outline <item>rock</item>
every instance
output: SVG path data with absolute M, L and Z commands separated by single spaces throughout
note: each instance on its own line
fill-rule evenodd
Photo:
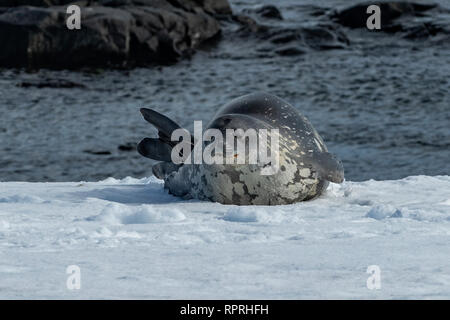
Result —
M 327 20 L 319 22 L 310 26 L 305 26 L 294 28 L 281 25 L 265 25 L 260 23 L 252 17 L 245 14 L 236 14 L 232 16 L 233 21 L 242 25 L 237 34 L 241 37 L 255 37 L 259 40 L 267 43 L 272 47 L 272 51 L 279 55 L 298 55 L 303 54 L 311 49 L 316 50 L 323 50 L 345 48 L 351 43 L 339 24 L 331 23 Z M 244 12 L 251 13 L 277 9 L 273 6 L 264 6 L 257 9 L 245 9 Z M 256 51 L 265 53 L 269 52 L 267 44 L 262 46 Z M 315 11 L 318 8 L 314 7 Z
M 150 7 L 133 7 L 127 9 L 133 18 L 130 33 L 130 58 L 139 64 L 143 64 L 150 59 L 151 61 L 164 64 L 174 62 L 182 56 L 190 53 L 203 42 L 220 34 L 220 26 L 217 20 L 202 12 L 196 14 L 176 9 L 172 11 L 166 10 L 156 10 Z
M 447 33 L 449 32 L 442 27 L 438 25 L 436 25 L 432 23 L 424 23 L 420 25 L 419 25 L 406 30 L 406 32 L 404 36 L 404 38 L 411 39 L 419 39 L 431 37 L 436 35 L 439 33 Z
M 62 5 L 66 5 L 66 4 L 78 2 L 79 3 L 83 3 L 83 2 L 87 3 L 89 0 L 84 1 L 64 0 L 2 0 L 0 4 L 0 7 L 8 7 L 25 6 L 46 7 Z
M 305 27 L 301 28 L 297 31 L 302 42 L 309 47 L 318 50 L 341 49 L 346 48 L 350 43 L 350 41 L 344 32 L 332 25 L 315 25 L 317 26 Z
M 111 155 L 112 153 L 110 151 L 104 150 L 97 151 L 93 150 L 83 150 L 83 152 L 88 154 L 95 155 Z
M 350 41 L 339 25 L 326 21 L 295 28 L 289 27 L 282 25 L 264 25 L 260 23 L 253 18 L 244 14 L 237 14 L 232 16 L 233 21 L 241 25 L 241 28 L 234 30 L 236 36 L 240 38 L 249 39 L 249 41 L 255 41 L 255 45 L 249 47 L 253 47 L 257 53 L 256 57 L 266 57 L 270 56 L 270 52 L 283 56 L 292 56 L 301 55 L 312 50 L 324 50 L 348 48 Z
M 9 7 L 26 6 L 45 7 L 58 6 L 72 4 L 77 4 L 83 6 L 91 5 L 111 7 L 130 6 L 140 6 L 161 7 L 166 4 L 188 11 L 194 12 L 199 8 L 203 9 L 206 13 L 213 14 L 223 14 L 228 15 L 232 13 L 231 7 L 227 0 L 167 0 L 169 1 L 162 0 L 1 0 L 0 7 Z
M 260 24 L 250 17 L 245 15 L 240 14 L 238 15 L 233 15 L 232 19 L 241 25 L 241 27 L 239 30 L 240 33 L 259 33 L 266 32 L 269 28 L 266 26 Z
M 73 68 L 85 66 L 99 66 L 117 64 L 122 64 L 126 61 L 129 54 L 130 34 L 132 15 L 126 11 L 103 7 L 86 8 L 82 13 L 82 29 L 71 31 L 66 28 L 65 22 L 66 15 L 64 7 L 41 8 L 36 7 L 20 7 L 11 9 L 0 15 L 0 42 L 5 45 L 0 53 L 0 66 L 26 67 Z
M 215 14 L 228 15 L 232 13 L 231 6 L 227 0 L 171 0 L 170 3 L 175 6 L 182 8 L 189 11 L 195 10 L 200 7 L 206 12 L 211 14 Z
M 136 150 L 136 143 L 125 143 L 127 144 L 123 144 L 118 146 L 118 150 L 123 151 L 127 151 L 125 152 Z
M 358 4 L 333 13 L 331 16 L 339 23 L 345 26 L 353 28 L 366 28 L 366 23 L 369 15 L 366 12 L 368 6 L 373 5 L 379 5 L 381 12 L 381 24 L 383 27 L 393 23 L 395 19 L 405 15 L 413 15 L 411 16 L 419 15 L 424 12 L 437 7 L 437 4 L 423 4 L 404 2 L 397 2 L 371 2 Z
M 313 16 L 314 17 L 318 17 L 323 16 L 327 13 L 328 9 L 327 8 L 323 8 L 310 5 L 312 6 L 309 6 L 305 5 L 304 7 L 308 7 L 309 9 L 309 15 Z
M 306 53 L 306 51 L 300 47 L 298 46 L 285 46 L 275 50 L 275 53 L 282 56 L 293 56 L 300 55 Z
M 281 13 L 278 8 L 272 5 L 266 5 L 253 9 L 243 9 L 244 13 L 249 14 L 254 14 L 260 17 L 270 19 L 283 20 Z
M 301 46 L 305 49 L 298 50 L 304 52 L 308 49 L 318 50 L 339 49 L 348 47 L 350 41 L 342 30 L 330 24 L 319 24 L 311 27 L 302 27 L 294 29 L 287 28 L 273 29 L 266 33 L 265 37 L 267 37 L 272 44 L 281 45 L 285 45 L 280 48 L 275 50 L 281 50 L 280 52 L 293 53 L 296 51 L 290 49 L 286 51 L 284 48 L 300 48 L 297 46 Z
M 61 0 L 25 0 L 7 1 L 13 7 L 0 9 L 0 41 L 3 45 L 0 55 L 0 66 L 38 68 L 42 67 L 75 69 L 85 67 L 121 67 L 138 65 L 165 64 L 176 62 L 179 58 L 192 54 L 201 43 L 219 36 L 221 31 L 220 23 L 214 16 L 232 13 L 227 0 L 212 1 L 208 0 L 109 0 L 90 1 L 88 6 L 82 6 L 81 30 L 68 30 L 66 26 L 66 6 L 53 6 L 75 1 Z M 37 5 L 32 7 L 17 7 L 18 4 L 32 4 Z
M 228 15 L 232 13 L 231 6 L 227 0 L 157 0 L 96 0 L 96 4 L 97 3 L 102 6 L 116 7 L 127 6 L 144 7 L 163 8 L 167 9 L 173 7 L 181 9 L 184 11 L 195 13 L 202 9 L 205 13 L 216 15 L 214 14 L 222 15 L 220 14 Z
M 271 42 L 275 44 L 282 44 L 297 40 L 298 38 L 298 32 L 297 34 L 296 30 L 283 30 L 280 32 L 276 32 L 274 36 L 273 34 L 270 39 Z
M 448 18 L 450 10 L 441 7 L 436 4 L 424 4 L 404 2 L 384 2 L 380 3 L 368 3 L 355 5 L 337 12 L 331 13 L 331 18 L 340 24 L 352 28 L 366 28 L 366 22 L 368 15 L 365 11 L 370 4 L 376 4 L 380 6 L 381 14 L 381 32 L 390 33 L 404 33 L 400 36 L 407 39 L 421 39 L 434 37 L 438 34 L 450 34 L 450 27 Z

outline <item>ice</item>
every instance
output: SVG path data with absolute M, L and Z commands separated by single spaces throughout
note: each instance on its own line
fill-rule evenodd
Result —
M 5 230 L 10 228 L 10 226 L 9 222 L 2 220 L 0 220 L 0 231 Z
M 367 217 L 373 218 L 379 220 L 387 218 L 395 218 L 402 217 L 402 214 L 400 210 L 390 205 L 379 205 L 372 207 L 367 214 Z
M 282 210 L 278 209 L 278 210 L 273 207 L 257 206 L 237 206 L 235 207 L 231 207 L 224 215 L 223 219 L 227 221 L 234 222 L 252 222 L 271 223 L 275 223 L 279 222 L 283 219 L 284 213 Z
M 168 194 L 161 181 L 153 177 L 141 179 L 127 178 L 120 180 L 111 178 L 98 182 L 39 183 L 15 182 L 0 182 L 0 298 L 49 298 L 78 299 L 82 298 L 231 299 L 368 298 L 450 298 L 450 176 L 412 176 L 401 180 L 350 182 L 331 184 L 324 195 L 312 201 L 282 206 L 239 206 L 180 199 Z M 367 269 L 369 265 L 379 265 L 381 272 L 381 289 L 371 291 L 366 287 Z M 80 266 L 82 286 L 80 290 L 68 290 L 66 268 L 71 265 Z
M 4 197 L 0 198 L 0 203 L 41 203 L 45 201 L 36 196 L 31 196 L 27 195 L 17 194 L 18 195 L 13 195 L 8 197 Z
M 154 206 L 146 205 L 131 207 L 113 203 L 115 204 L 110 204 L 104 209 L 102 211 L 100 215 L 92 218 L 88 218 L 88 220 L 94 220 L 101 221 L 108 224 L 135 224 L 158 223 L 176 222 L 184 220 L 185 218 L 184 214 L 178 209 L 171 209 L 170 207 L 160 208 Z

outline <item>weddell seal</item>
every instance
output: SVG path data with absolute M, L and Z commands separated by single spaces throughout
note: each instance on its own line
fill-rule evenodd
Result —
M 341 183 L 344 179 L 344 172 L 342 163 L 336 156 L 328 152 L 323 140 L 308 120 L 289 104 L 277 96 L 265 93 L 255 93 L 240 97 L 223 106 L 216 114 L 203 135 L 199 130 L 198 122 L 194 122 L 194 137 L 170 119 L 150 109 L 142 108 L 141 112 L 144 118 L 158 129 L 158 138 L 145 138 L 138 145 L 138 152 L 145 157 L 161 161 L 152 167 L 154 175 L 165 182 L 165 186 L 171 194 L 188 199 L 194 198 L 227 204 L 244 205 L 270 205 L 289 204 L 318 197 L 324 192 L 330 182 Z

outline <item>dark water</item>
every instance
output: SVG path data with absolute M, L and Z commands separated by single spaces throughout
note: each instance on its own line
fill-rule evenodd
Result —
M 233 98 L 257 90 L 271 92 L 289 101 L 308 117 L 324 139 L 329 149 L 343 159 L 347 180 L 396 179 L 411 175 L 450 175 L 450 44 L 403 40 L 391 35 L 345 30 L 352 42 L 348 49 L 310 52 L 296 57 L 284 57 L 265 53 L 262 41 L 236 38 L 231 28 L 226 27 L 222 42 L 203 48 L 192 59 L 173 66 L 126 71 L 76 72 L 42 70 L 32 74 L 17 70 L 0 70 L 0 181 L 92 181 L 108 177 L 147 176 L 151 174 L 151 161 L 138 155 L 134 149 L 127 151 L 142 138 L 155 133 L 140 116 L 139 108 L 144 106 L 153 108 L 168 115 L 183 126 L 191 129 L 194 120 L 208 121 L 219 107 Z M 304 6 L 293 0 L 276 2 L 286 19 L 282 24 L 291 26 L 308 25 L 312 20 Z M 84 84 L 87 88 L 24 88 L 16 86 L 20 82 L 45 78 L 65 79 Z M 235 12 L 251 6 L 258 1 L 232 1 Z M 351 1 L 308 1 L 317 5 L 331 7 Z

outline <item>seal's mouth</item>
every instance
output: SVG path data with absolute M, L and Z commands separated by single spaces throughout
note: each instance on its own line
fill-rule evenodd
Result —
M 344 170 L 343 166 L 342 161 L 335 156 L 333 154 L 333 158 L 335 161 L 332 167 L 328 167 L 322 168 L 322 176 L 327 180 L 334 183 L 342 183 L 344 180 Z
M 342 183 L 344 181 L 344 177 L 343 173 L 341 174 L 329 174 L 324 178 L 327 180 L 334 183 Z

